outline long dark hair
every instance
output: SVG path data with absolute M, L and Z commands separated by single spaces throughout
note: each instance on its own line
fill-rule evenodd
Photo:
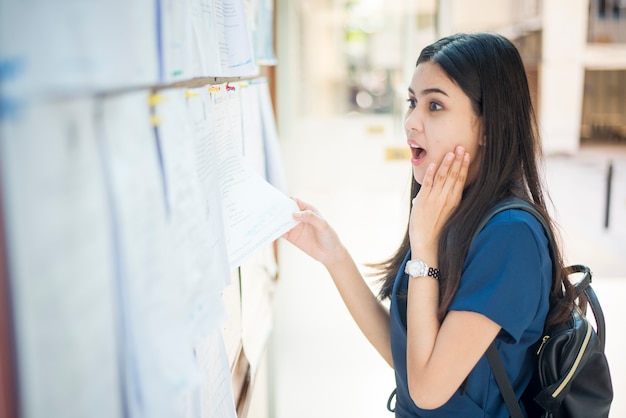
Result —
M 479 147 L 480 165 L 475 179 L 464 191 L 461 201 L 444 226 L 440 236 L 438 266 L 441 272 L 439 317 L 442 321 L 458 288 L 465 259 L 468 252 L 471 238 L 484 213 L 498 201 L 506 197 L 517 196 L 530 201 L 546 219 L 554 237 L 556 229 L 547 211 L 538 164 L 541 158 L 541 149 L 536 122 L 523 63 L 518 51 L 510 41 L 500 35 L 485 33 L 473 34 L 457 34 L 442 39 L 424 48 L 416 63 L 436 62 L 470 99 L 475 113 L 482 118 L 484 145 Z M 575 299 L 575 291 L 563 271 L 563 262 L 557 238 L 555 239 L 557 259 L 553 261 L 553 281 L 550 294 L 551 311 L 548 318 L 547 325 L 561 322 L 569 318 L 569 311 Z M 378 296 L 382 299 L 390 297 L 396 275 L 410 247 L 408 227 L 402 243 L 396 253 L 388 260 L 377 265 L 383 282 Z M 417 194 L 420 186 L 413 177 L 410 197 L 411 201 Z

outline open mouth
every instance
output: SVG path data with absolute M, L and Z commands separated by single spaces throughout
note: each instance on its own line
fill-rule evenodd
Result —
M 426 156 L 427 152 L 426 150 L 418 146 L 411 146 L 412 158 L 415 160 L 420 160 L 424 158 Z

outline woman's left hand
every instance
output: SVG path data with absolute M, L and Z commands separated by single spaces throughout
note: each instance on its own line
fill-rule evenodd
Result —
M 453 211 L 459 204 L 467 178 L 470 158 L 468 154 L 463 147 L 457 146 L 454 153 L 450 152 L 445 155 L 438 169 L 434 163 L 428 167 L 419 192 L 413 203 L 410 216 L 409 231 L 411 246 L 413 254 L 419 254 L 419 258 L 425 258 L 427 262 L 436 263 L 438 239 L 443 226 Z

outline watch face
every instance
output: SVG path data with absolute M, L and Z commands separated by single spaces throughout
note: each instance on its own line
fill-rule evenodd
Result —
M 411 277 L 423 277 L 427 275 L 427 266 L 423 261 L 419 260 L 411 260 L 407 262 L 406 271 Z

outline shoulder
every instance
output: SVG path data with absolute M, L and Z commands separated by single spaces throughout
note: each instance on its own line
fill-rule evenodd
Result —
M 483 230 L 504 225 L 508 227 L 515 226 L 520 226 L 524 225 L 533 230 L 542 229 L 542 226 L 539 220 L 532 214 L 522 209 L 508 209 L 498 213 L 492 217 Z
M 482 292 L 488 288 L 499 291 L 505 289 L 512 292 L 511 297 L 517 297 L 514 293 L 530 291 L 532 293 L 544 287 L 544 283 L 549 283 L 552 270 L 549 241 L 540 221 L 528 212 L 518 209 L 508 209 L 495 215 L 477 235 L 471 244 L 465 261 L 459 290 L 463 288 L 469 292 L 477 291 Z
M 503 245 L 507 247 L 533 247 L 542 251 L 547 248 L 548 240 L 546 233 L 540 221 L 533 215 L 521 209 L 507 209 L 497 214 L 491 218 L 482 230 L 478 232 L 475 239 L 470 248 L 470 252 L 478 247 L 497 245 Z
M 548 240 L 540 221 L 528 212 L 517 209 L 509 209 L 495 215 L 478 234 L 470 247 L 464 266 L 460 283 L 450 309 L 475 311 L 481 313 L 500 325 L 513 340 L 518 341 L 535 320 L 540 325 L 547 306 L 552 267 Z

